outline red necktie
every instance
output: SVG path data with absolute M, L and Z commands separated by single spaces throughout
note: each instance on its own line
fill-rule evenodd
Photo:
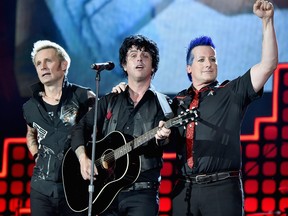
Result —
M 193 154 L 192 154 L 194 142 L 195 123 L 195 121 L 192 121 L 192 122 L 188 124 L 186 132 L 186 145 L 187 159 L 187 163 L 190 168 L 192 168 L 194 163 L 193 158 Z M 195 90 L 194 91 L 195 95 L 191 103 L 190 104 L 189 109 L 196 108 L 198 107 L 199 101 L 199 92 L 201 91 Z
M 194 164 L 193 155 L 194 140 L 195 126 L 195 121 L 192 121 L 192 122 L 188 124 L 186 132 L 186 145 L 187 159 L 187 163 L 190 168 L 192 168 Z M 208 86 L 199 90 L 199 91 L 196 89 L 192 90 L 194 91 L 194 96 L 192 101 L 190 104 L 189 109 L 196 108 L 198 109 L 200 92 L 204 92 L 210 90 L 210 93 L 207 95 L 213 95 L 213 89 L 212 89 Z

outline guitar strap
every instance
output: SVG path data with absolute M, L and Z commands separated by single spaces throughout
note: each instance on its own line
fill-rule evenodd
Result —
M 109 119 L 105 118 L 105 120 L 102 131 L 104 133 L 102 134 L 107 134 L 113 131 L 115 131 L 117 125 L 117 121 L 120 108 L 122 104 L 122 101 L 120 97 L 124 97 L 124 94 L 122 93 L 118 94 L 115 94 L 109 102 L 108 104 L 107 111 L 107 115 L 110 111 L 110 113 L 113 113 L 111 119 Z M 168 100 L 170 100 L 167 96 L 161 93 L 154 90 L 155 91 L 152 90 L 156 95 L 158 99 L 160 105 L 164 114 L 167 119 L 171 118 L 174 116 L 171 108 L 169 102 L 168 104 Z M 117 99 L 120 99 L 121 103 L 116 103 Z
M 169 102 L 168 104 L 168 100 L 170 100 L 167 96 L 157 91 L 153 91 L 156 93 L 159 103 L 166 118 L 169 119 L 173 117 L 174 115 L 171 108 Z

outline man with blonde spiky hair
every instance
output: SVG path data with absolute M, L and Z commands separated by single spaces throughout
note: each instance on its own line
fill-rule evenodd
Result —
M 66 70 L 65 75 L 69 74 L 68 73 L 68 70 L 70 66 L 71 62 L 71 60 L 68 54 L 61 46 L 54 42 L 47 40 L 40 40 L 36 42 L 35 41 L 34 46 L 32 52 L 31 51 L 31 56 L 33 64 L 35 65 L 35 60 L 36 54 L 40 51 L 44 49 L 48 49 L 50 48 L 55 49 L 56 52 L 58 56 L 60 61 L 65 61 L 67 62 L 67 66 L 65 72 Z
M 32 61 L 36 69 L 39 80 L 39 82 L 31 86 L 33 94 L 31 98 L 23 105 L 23 111 L 27 126 L 27 134 L 26 136 L 28 149 L 35 159 L 35 165 L 31 181 L 31 188 L 30 195 L 32 216 L 81 215 L 72 212 L 68 206 L 65 199 L 62 181 L 61 169 L 63 156 L 70 146 L 70 134 L 72 127 L 88 110 L 94 96 L 93 92 L 87 88 L 74 84 L 68 82 L 67 75 L 71 60 L 66 51 L 59 44 L 46 40 L 40 40 L 35 43 L 31 53 Z

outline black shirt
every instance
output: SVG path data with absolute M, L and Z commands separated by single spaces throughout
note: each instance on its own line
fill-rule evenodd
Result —
M 147 90 L 143 97 L 135 108 L 131 99 L 130 99 L 128 90 L 117 95 L 112 93 L 105 96 L 100 99 L 98 104 L 97 117 L 97 140 L 101 139 L 114 130 L 119 131 L 132 139 L 141 135 L 158 126 L 159 120 L 166 120 L 155 93 L 151 90 Z M 163 151 L 162 147 L 157 145 L 154 137 L 148 142 L 129 153 L 141 155 L 141 172 L 137 181 L 153 181 L 158 182 L 160 179 L 160 171 L 162 167 L 162 157 Z M 93 131 L 94 115 L 95 111 L 93 107 L 75 127 L 72 134 L 72 147 L 75 151 L 79 145 L 84 144 L 87 140 L 85 134 L 89 136 Z M 97 150 L 97 142 L 96 144 L 96 152 Z
M 31 182 L 31 187 L 44 195 L 56 197 L 64 197 L 61 168 L 63 157 L 66 151 L 70 146 L 70 134 L 72 127 L 84 114 L 89 109 L 88 89 L 70 83 L 66 80 L 64 80 L 61 99 L 58 105 L 54 106 L 45 103 L 42 99 L 40 92 L 44 90 L 43 84 L 39 83 L 32 86 L 33 93 L 33 97 L 28 100 L 23 106 L 24 117 L 27 124 L 37 130 L 38 151 L 39 155 L 33 171 Z
M 231 81 L 224 85 L 218 86 L 217 81 L 211 84 L 206 91 L 200 93 L 199 108 L 199 113 L 200 117 L 195 128 L 194 147 L 193 151 L 194 159 L 194 166 L 191 170 L 187 165 L 186 160 L 186 146 L 185 148 L 186 131 L 182 128 L 179 129 L 179 138 L 176 146 L 177 150 L 178 170 L 180 175 L 201 174 L 213 173 L 221 171 L 228 171 L 239 170 L 241 167 L 240 141 L 241 125 L 244 114 L 248 105 L 254 100 L 258 98 L 261 93 L 257 94 L 254 90 L 252 86 L 249 69 L 243 76 Z M 183 110 L 187 109 L 193 98 L 192 87 L 179 93 L 174 100 L 174 108 L 179 113 Z

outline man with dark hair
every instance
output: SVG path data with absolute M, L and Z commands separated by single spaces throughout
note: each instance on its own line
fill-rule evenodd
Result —
M 121 215 L 154 216 L 158 215 L 159 207 L 159 186 L 161 178 L 160 173 L 162 166 L 163 145 L 167 144 L 170 129 L 164 127 L 164 122 L 172 111 L 165 96 L 155 91 L 151 85 L 151 81 L 157 70 L 159 61 L 159 53 L 158 48 L 155 42 L 141 35 L 136 35 L 125 38 L 119 50 L 119 58 L 121 66 L 128 79 L 128 85 L 125 90 L 119 94 L 111 93 L 102 97 L 99 101 L 97 114 L 97 139 L 106 138 L 117 131 L 136 139 L 154 128 L 159 128 L 155 134 L 138 148 L 129 153 L 136 161 L 132 159 L 131 163 L 137 164 L 138 157 L 140 160 L 139 166 L 135 166 L 136 176 L 134 181 L 117 192 L 114 198 L 114 194 L 107 194 L 113 201 L 101 215 Z M 88 130 L 91 134 L 94 123 L 95 106 L 91 111 L 89 111 L 75 128 L 72 134 L 72 147 L 75 151 L 80 163 L 81 172 L 83 179 L 90 179 L 91 175 L 91 161 L 85 150 L 85 134 Z M 103 155 L 103 166 L 95 166 L 96 180 L 104 177 L 101 175 L 103 167 L 107 164 Z M 115 169 L 120 170 L 123 163 L 115 160 Z M 114 148 L 119 140 L 108 144 L 111 145 L 110 150 Z M 96 141 L 96 153 L 101 148 L 100 143 Z M 165 107 L 170 109 L 170 113 L 166 113 Z M 112 169 L 111 176 L 115 175 L 113 168 Z M 111 171 L 108 163 L 106 169 Z M 164 100 L 160 100 L 159 96 L 164 98 Z M 113 181 L 118 181 L 117 176 Z

